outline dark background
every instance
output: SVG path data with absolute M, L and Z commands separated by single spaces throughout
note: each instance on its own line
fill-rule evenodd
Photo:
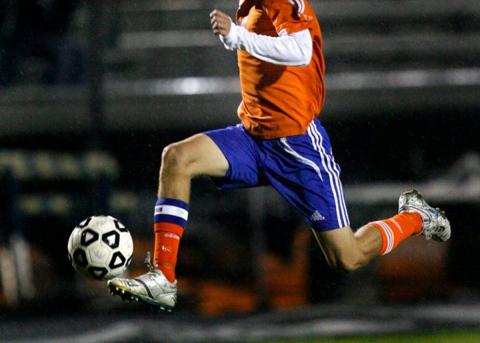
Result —
M 480 241 L 475 217 L 480 201 L 480 146 L 478 142 L 480 98 L 480 6 L 478 1 L 380 0 L 312 1 L 323 29 L 327 72 L 327 105 L 320 118 L 330 134 L 336 159 L 340 163 L 350 217 L 354 227 L 395 213 L 399 192 L 416 186 L 431 203 L 445 209 L 452 223 L 452 241 L 441 244 L 414 239 L 389 257 L 381 258 L 352 276 L 330 271 L 300 218 L 270 189 L 217 192 L 209 179 L 194 180 L 191 217 L 179 257 L 180 308 L 202 315 L 217 315 L 303 307 L 313 304 L 407 304 L 423 302 L 453 303 L 478 300 L 479 282 L 476 247 Z M 90 214 L 108 213 L 121 219 L 130 229 L 135 240 L 135 255 L 130 274 L 140 273 L 145 250 L 151 249 L 151 223 L 161 152 L 165 145 L 203 130 L 235 124 L 239 96 L 235 53 L 226 51 L 209 29 L 208 11 L 216 7 L 234 15 L 236 1 L 25 1 L 1 0 L 0 7 L 0 169 L 2 173 L 0 307 L 8 314 L 38 313 L 43 315 L 66 311 L 144 311 L 139 305 L 124 306 L 116 299 L 108 299 L 103 283 L 87 281 L 74 273 L 66 258 L 66 242 L 72 228 Z M 89 165 L 87 156 L 94 151 L 104 153 Z M 69 170 L 67 158 L 74 159 Z M 62 196 L 55 203 L 51 196 Z

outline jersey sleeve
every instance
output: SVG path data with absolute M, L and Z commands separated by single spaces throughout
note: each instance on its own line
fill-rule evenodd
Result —
M 271 20 L 279 36 L 284 30 L 289 34 L 304 30 L 308 28 L 312 18 L 304 14 L 306 5 L 304 0 L 262 0 L 262 8 Z

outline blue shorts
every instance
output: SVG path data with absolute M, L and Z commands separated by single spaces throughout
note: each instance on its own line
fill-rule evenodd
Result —
M 224 178 L 214 180 L 221 189 L 252 187 L 264 185 L 270 185 L 293 206 L 297 209 L 311 227 L 316 230 L 323 231 L 349 226 L 349 220 L 340 179 L 340 168 L 334 159 L 329 138 L 320 121 L 316 119 L 309 126 L 307 132 L 303 135 L 284 137 L 276 139 L 259 139 L 250 135 L 241 124 L 220 129 L 205 132 L 216 144 L 229 162 L 229 167 Z

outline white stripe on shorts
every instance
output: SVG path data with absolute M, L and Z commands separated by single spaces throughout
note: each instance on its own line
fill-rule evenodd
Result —
M 286 137 L 281 137 L 280 140 L 284 147 L 284 150 L 291 155 L 297 160 L 300 162 L 313 168 L 321 180 L 323 181 L 323 180 L 320 169 L 316 163 L 302 156 L 295 151 L 288 143 Z
M 332 154 L 327 152 L 323 146 L 323 138 L 317 128 L 314 122 L 313 125 L 313 129 L 317 134 L 320 138 L 320 142 L 319 146 L 321 150 L 325 155 L 329 166 L 334 173 L 334 179 L 339 198 L 339 203 L 341 207 L 341 211 L 343 220 L 344 220 L 345 226 L 349 225 L 348 213 L 346 207 L 344 198 L 343 189 L 340 179 L 340 171 L 337 164 L 335 162 Z
M 154 214 L 157 215 L 169 215 L 179 217 L 185 220 L 188 220 L 188 211 L 182 208 L 170 205 L 157 205 L 156 207 L 155 205 L 155 210 Z
M 319 153 L 323 167 L 329 176 L 331 190 L 334 197 L 337 219 L 339 227 L 344 227 L 349 225 L 348 216 L 344 199 L 342 187 L 339 178 L 339 171 L 331 155 L 326 152 L 323 146 L 323 138 L 322 136 L 316 127 L 313 121 L 309 126 L 307 130 L 315 150 Z

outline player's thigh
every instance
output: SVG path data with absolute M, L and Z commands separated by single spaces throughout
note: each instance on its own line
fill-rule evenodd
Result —
M 171 144 L 164 149 L 162 164 L 174 164 L 193 176 L 198 175 L 206 175 L 216 177 L 223 177 L 228 169 L 228 162 L 223 153 L 210 137 L 202 133 L 197 134 L 178 142 Z
M 213 179 L 218 189 L 227 189 L 252 187 L 264 184 L 264 180 L 259 163 L 261 159 L 260 152 L 257 141 L 248 134 L 241 124 L 237 125 L 204 132 L 218 147 L 222 152 L 228 162 L 228 169 L 223 177 Z
M 269 182 L 277 191 L 283 197 L 302 215 L 310 226 L 319 231 L 326 231 L 349 226 L 348 213 L 343 194 L 343 189 L 340 177 L 340 167 L 335 163 L 329 144 L 325 144 L 326 139 L 316 139 L 308 133 L 302 136 L 286 137 L 276 141 L 264 143 L 263 148 L 269 157 L 265 163 L 264 172 Z

